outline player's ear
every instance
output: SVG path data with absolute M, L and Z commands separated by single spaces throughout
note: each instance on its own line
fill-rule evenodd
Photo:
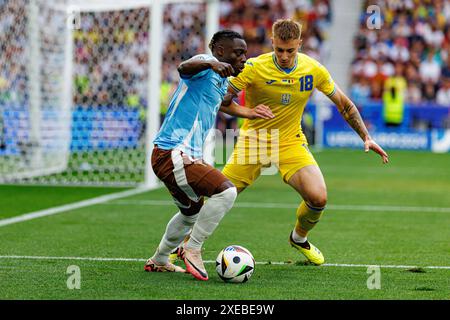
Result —
M 301 51 L 302 47 L 303 40 L 301 39 L 299 42 L 298 52 L 299 51 Z
M 217 52 L 218 56 L 223 57 L 224 55 L 224 49 L 223 45 L 217 45 L 216 50 L 216 54 Z

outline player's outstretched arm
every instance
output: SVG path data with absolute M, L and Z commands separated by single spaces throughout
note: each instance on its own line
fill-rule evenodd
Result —
M 336 105 L 339 111 L 343 117 L 361 138 L 364 142 L 365 153 L 370 151 L 368 150 L 372 150 L 378 154 L 382 157 L 383 163 L 389 163 L 388 155 L 370 136 L 368 131 L 358 110 L 352 101 L 336 86 L 336 91 L 330 98 Z
M 275 117 L 270 108 L 267 106 L 260 104 L 253 108 L 244 107 L 238 104 L 232 100 L 234 94 L 230 93 L 227 93 L 221 106 L 219 110 L 230 115 L 243 118 L 254 119 L 260 118 L 263 119 L 271 119 Z
M 229 64 L 224 62 L 220 62 L 212 59 L 207 60 L 196 57 L 187 60 L 183 62 L 179 65 L 177 69 L 181 77 L 182 76 L 192 76 L 199 73 L 204 70 L 211 69 L 215 72 L 219 74 L 223 78 L 231 76 L 234 72 L 233 67 Z

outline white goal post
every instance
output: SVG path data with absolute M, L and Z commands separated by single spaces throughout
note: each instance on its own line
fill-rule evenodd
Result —
M 29 183 L 36 184 L 158 187 L 158 181 L 151 168 L 152 141 L 160 126 L 160 109 L 178 80 L 174 75 L 174 65 L 195 54 L 208 51 L 208 42 L 219 26 L 219 0 L 4 0 L 0 9 L 0 51 L 0 83 L 0 183 Z

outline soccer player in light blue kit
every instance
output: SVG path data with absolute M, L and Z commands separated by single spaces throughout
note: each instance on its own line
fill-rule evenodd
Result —
M 145 263 L 144 270 L 151 272 L 188 272 L 200 280 L 209 280 L 201 255 L 201 246 L 208 236 L 212 234 L 221 219 L 232 207 L 237 195 L 236 188 L 220 171 L 202 161 L 203 144 L 209 132 L 213 128 L 218 111 L 227 92 L 229 76 L 235 76 L 241 72 L 246 61 L 247 46 L 241 35 L 233 31 L 224 30 L 215 33 L 209 45 L 213 55 L 198 55 L 180 64 L 178 68 L 181 79 L 180 83 L 170 103 L 166 117 L 154 142 L 154 149 L 152 155 L 152 167 L 156 175 L 164 182 L 179 209 L 169 222 L 155 254 Z M 169 255 L 190 233 L 190 237 L 183 247 L 182 258 L 186 266 L 186 270 L 169 262 Z M 253 109 L 246 108 L 246 118 L 271 118 L 271 111 L 261 104 Z M 208 201 L 204 204 L 204 197 L 209 197 Z

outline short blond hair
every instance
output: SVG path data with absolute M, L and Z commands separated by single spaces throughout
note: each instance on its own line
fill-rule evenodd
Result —
M 302 25 L 294 20 L 288 19 L 279 19 L 272 25 L 272 34 L 274 38 L 277 38 L 283 41 L 296 40 L 301 38 Z

